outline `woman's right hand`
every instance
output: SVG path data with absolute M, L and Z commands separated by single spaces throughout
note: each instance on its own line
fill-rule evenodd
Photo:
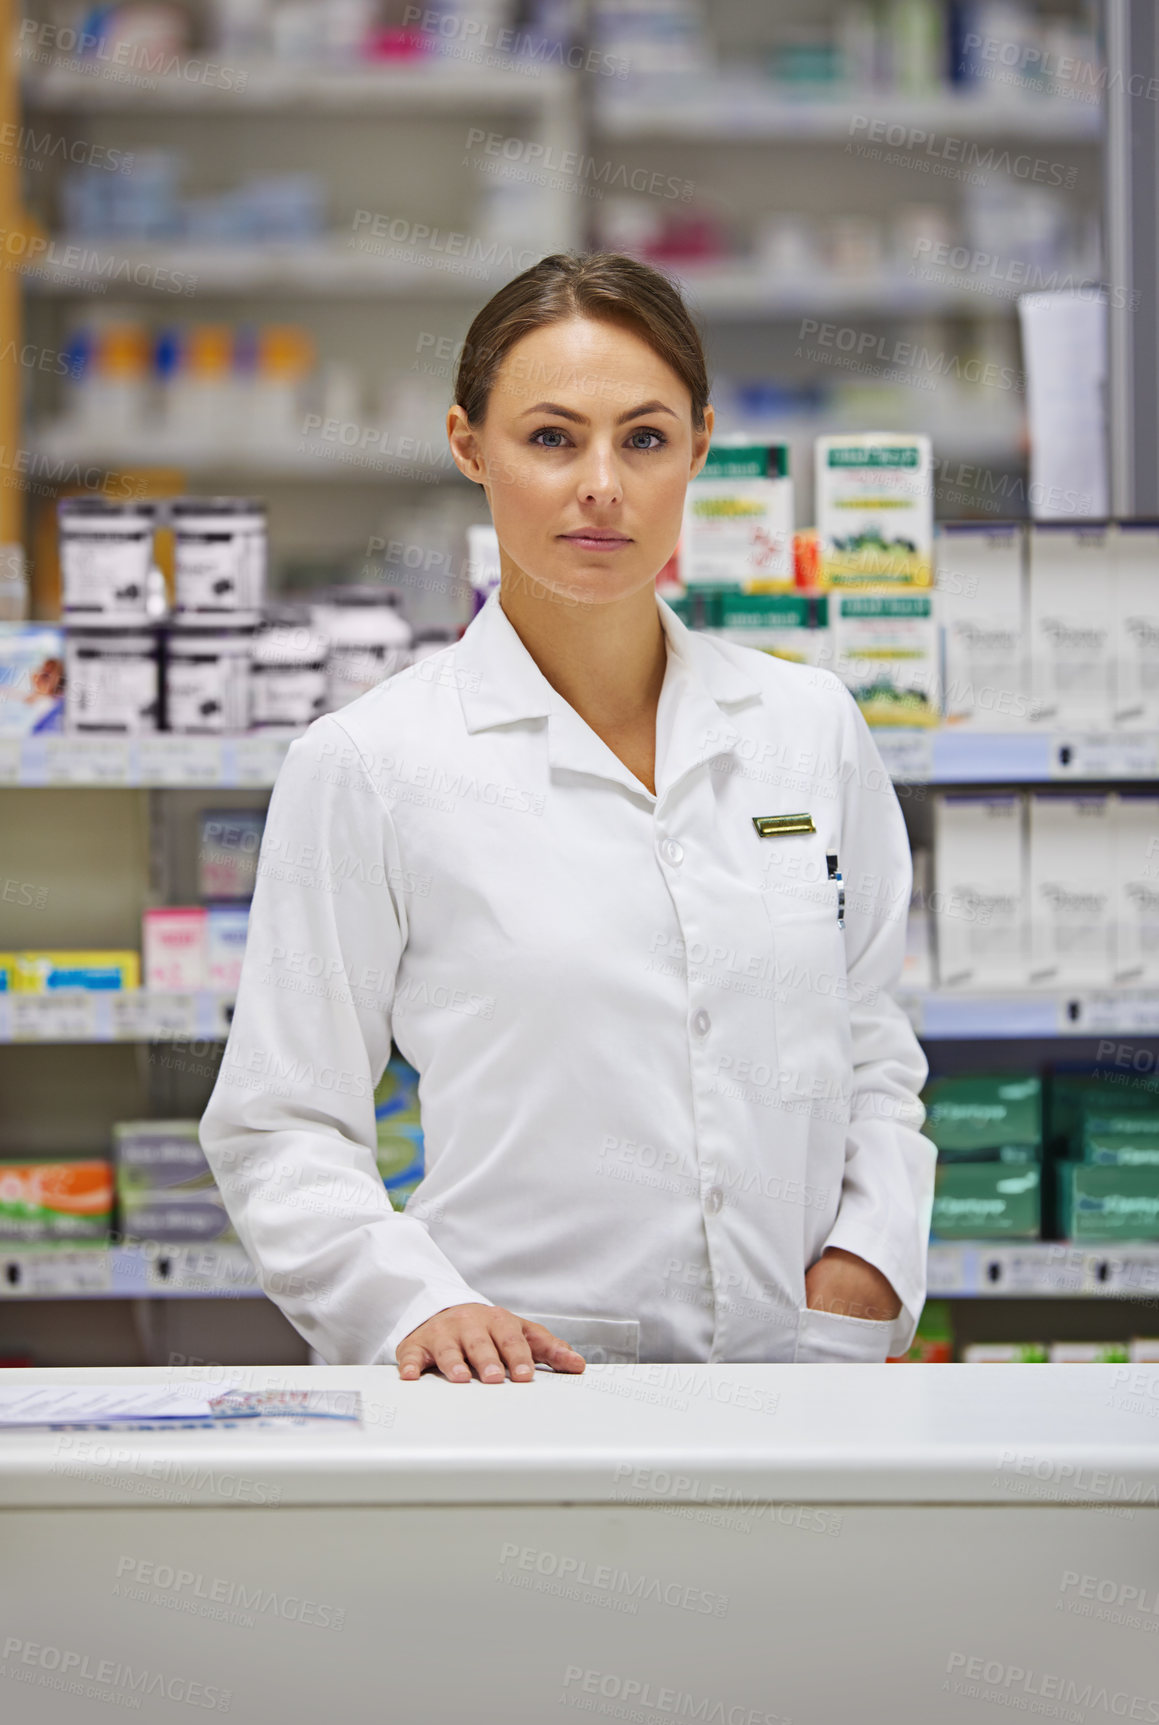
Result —
M 582 1356 L 541 1324 L 522 1319 L 505 1308 L 472 1302 L 445 1308 L 414 1329 L 395 1348 L 400 1378 L 414 1379 L 433 1366 L 451 1381 L 469 1381 L 472 1367 L 481 1382 L 504 1382 L 506 1367 L 513 1381 L 531 1381 L 537 1360 L 558 1371 L 580 1373 L 587 1366 Z

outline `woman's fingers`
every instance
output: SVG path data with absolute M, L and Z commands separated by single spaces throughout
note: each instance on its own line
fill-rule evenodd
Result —
M 433 1364 L 449 1381 L 468 1382 L 473 1373 L 484 1383 L 503 1382 L 509 1372 L 512 1381 L 531 1381 L 538 1360 L 558 1371 L 582 1373 L 586 1363 L 581 1355 L 541 1324 L 525 1321 L 506 1309 L 471 1303 L 445 1309 L 420 1325 L 398 1344 L 396 1355 L 400 1377 L 414 1380 Z
M 582 1372 L 587 1365 L 582 1356 L 544 1326 L 536 1323 L 524 1322 L 523 1330 L 535 1359 L 543 1361 L 559 1371 Z

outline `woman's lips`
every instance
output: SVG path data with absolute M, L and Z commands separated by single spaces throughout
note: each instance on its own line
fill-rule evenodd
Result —
M 582 534 L 566 534 L 561 536 L 567 542 L 587 551 L 613 551 L 624 547 L 632 542 L 629 537 L 594 537 Z

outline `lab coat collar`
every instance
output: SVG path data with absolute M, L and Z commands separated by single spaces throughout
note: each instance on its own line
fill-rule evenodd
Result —
M 639 795 L 652 795 L 544 677 L 501 605 L 495 588 L 466 630 L 455 648 L 456 678 L 468 733 L 520 720 L 547 716 L 549 757 L 552 764 L 616 780 Z M 657 594 L 656 603 L 670 654 L 657 722 L 657 794 L 696 765 L 729 749 L 739 736 L 723 708 L 761 696 L 761 686 L 751 674 L 736 665 L 710 640 L 689 629 Z

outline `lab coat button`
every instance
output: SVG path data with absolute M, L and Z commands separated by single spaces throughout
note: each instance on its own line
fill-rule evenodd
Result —
M 673 866 L 679 865 L 683 857 L 683 848 L 677 841 L 669 839 L 664 841 L 661 847 L 665 859 Z
M 704 1198 L 704 1208 L 707 1214 L 714 1215 L 718 1213 L 723 1206 L 723 1192 L 721 1187 L 715 1185 L 707 1189 Z
M 692 1021 L 694 1029 L 698 1035 L 705 1036 L 711 1027 L 711 1020 L 707 1012 L 702 1009 L 695 1014 Z

